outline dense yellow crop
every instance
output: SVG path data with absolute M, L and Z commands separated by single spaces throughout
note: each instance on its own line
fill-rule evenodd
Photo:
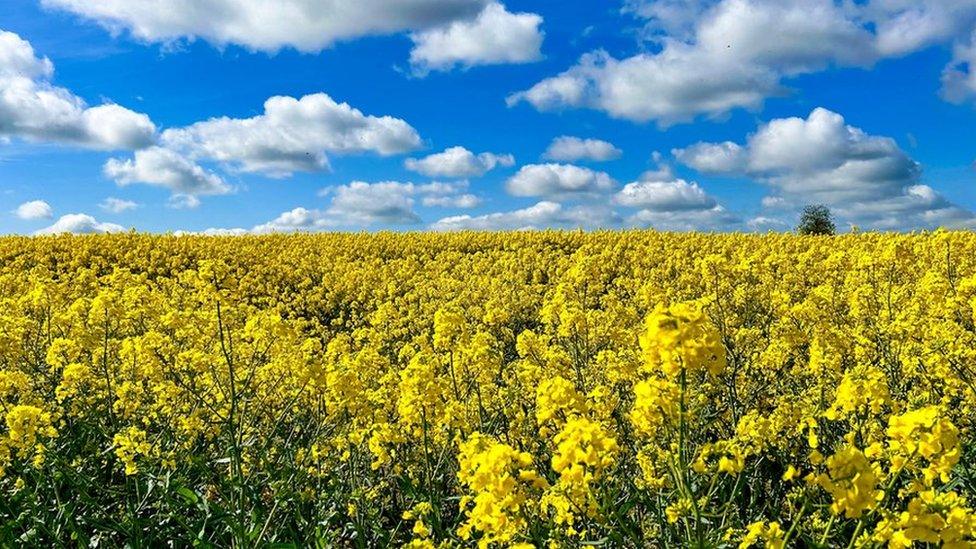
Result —
M 303 546 L 395 546 L 568 547 L 591 541 L 611 546 L 909 546 L 917 542 L 972 548 L 976 539 L 976 234 L 942 232 L 910 235 L 858 234 L 836 237 L 619 233 L 535 232 L 531 233 L 327 235 L 223 238 L 130 235 L 0 239 L 0 534 L 5 545 L 92 544 L 249 546 L 288 542 Z

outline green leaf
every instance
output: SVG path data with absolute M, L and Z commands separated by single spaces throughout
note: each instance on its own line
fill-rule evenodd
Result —
M 186 487 L 179 487 L 176 491 L 187 503 L 191 504 L 195 504 L 199 501 L 199 497 L 193 491 Z

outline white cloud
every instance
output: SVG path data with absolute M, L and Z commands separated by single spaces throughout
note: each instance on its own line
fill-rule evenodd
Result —
M 195 209 L 201 205 L 201 201 L 197 196 L 188 194 L 181 194 L 179 193 L 171 195 L 166 204 L 168 208 L 181 210 L 184 209 Z
M 111 213 L 116 214 L 135 209 L 139 206 L 136 202 L 129 200 L 112 197 L 108 197 L 100 203 L 99 207 L 104 210 Z
M 6 31 L 0 31 L 0 77 L 50 78 L 54 71 L 53 65 L 49 59 L 37 57 L 30 43 L 14 33 Z
M 555 198 L 562 197 L 594 195 L 608 192 L 613 189 L 615 184 L 612 178 L 606 173 L 568 164 L 534 164 L 524 166 L 506 182 L 506 190 L 514 196 L 539 197 L 546 197 Z
M 358 181 L 335 188 L 331 204 L 326 213 L 338 224 L 370 225 L 375 223 L 396 224 L 414 224 L 420 222 L 420 216 L 413 211 L 414 201 L 412 197 L 414 193 L 414 186 L 408 183 L 390 182 L 369 183 Z
M 441 27 L 415 33 L 410 36 L 415 44 L 410 54 L 410 60 L 416 72 L 423 73 L 432 70 L 448 70 L 456 66 L 468 67 L 478 65 L 533 62 L 542 59 L 540 50 L 544 34 L 539 28 L 543 20 L 541 16 L 531 13 L 509 13 L 501 3 L 491 2 L 474 20 L 460 20 Z
M 322 92 L 298 98 L 275 96 L 265 101 L 263 114 L 248 119 L 215 118 L 183 128 L 165 130 L 161 138 L 169 147 L 186 153 L 192 158 L 206 158 L 229 165 L 232 169 L 248 172 L 260 172 L 274 176 L 286 176 L 295 171 L 321 171 L 329 168 L 327 153 L 351 153 L 372 152 L 382 155 L 400 154 L 418 148 L 421 139 L 414 128 L 400 118 L 367 115 L 345 103 L 338 103 Z
M 612 117 L 638 121 L 656 120 L 663 126 L 690 120 L 699 114 L 721 115 L 736 107 L 758 109 L 764 98 L 777 92 L 779 88 L 777 80 L 771 72 L 752 65 L 738 65 L 691 50 L 667 49 L 659 54 L 640 54 L 620 61 L 601 51 L 584 55 L 576 66 L 557 76 L 543 80 L 528 90 L 511 95 L 506 99 L 510 106 L 522 101 L 528 102 L 541 111 L 583 107 L 604 111 Z
M 895 56 L 907 54 L 945 41 L 962 37 L 973 30 L 973 26 L 976 21 L 976 4 L 970 0 L 872 0 L 863 7 L 863 18 L 876 27 L 877 47 L 885 55 Z
M 462 146 L 456 146 L 420 159 L 408 158 L 405 162 L 405 168 L 432 177 L 463 178 L 480 176 L 500 165 L 507 167 L 514 165 L 514 157 L 509 154 L 497 154 L 486 152 L 476 155 Z
M 646 181 L 638 181 L 627 184 L 615 197 L 616 203 L 624 206 L 647 209 L 653 211 L 681 211 L 711 209 L 717 205 L 716 200 L 710 196 L 695 182 L 689 183 L 682 179 L 667 181 L 652 180 Z
M 779 231 L 789 229 L 789 224 L 785 221 L 781 219 L 767 216 L 757 216 L 747 221 L 747 226 L 752 230 L 757 232 L 774 231 Z
M 609 142 L 597 139 L 583 139 L 576 137 L 564 135 L 556 138 L 552 141 L 543 155 L 545 159 L 564 162 L 587 160 L 599 162 L 617 159 L 622 155 L 622 151 Z
M 205 169 L 172 150 L 160 146 L 134 152 L 134 158 L 125 160 L 113 158 L 108 160 L 104 167 L 104 174 L 123 186 L 134 184 L 145 184 L 167 188 L 174 194 L 187 196 L 227 194 L 232 188 L 218 175 Z
M 107 233 L 122 232 L 126 229 L 118 224 L 98 222 L 94 217 L 89 215 L 80 213 L 62 215 L 52 226 L 35 231 L 34 235 L 47 235 L 65 233 L 85 234 L 98 233 Z
M 649 40 L 657 40 L 663 37 L 671 36 L 686 40 L 692 38 L 696 22 L 707 7 L 716 3 L 710 0 L 624 0 L 623 13 L 647 20 L 644 37 Z
M 552 227 L 573 228 L 579 227 L 594 228 L 614 226 L 620 223 L 619 217 L 610 209 L 600 206 L 588 207 L 578 206 L 571 208 L 566 208 L 561 204 L 549 201 L 542 201 L 530 207 L 507 212 L 497 212 L 479 216 L 461 215 L 445 217 L 432 224 L 431 229 L 441 231 L 474 230 L 518 230 L 548 228 Z
M 113 32 L 127 31 L 142 41 L 168 43 L 185 39 L 203 39 L 218 46 L 237 44 L 253 50 L 272 52 L 288 47 L 305 52 L 317 52 L 339 41 L 372 35 L 379 35 L 426 29 L 476 17 L 489 0 L 296 0 L 167 0 L 41 0 L 44 6 L 66 10 L 95 21 Z
M 864 65 L 874 59 L 870 33 L 846 18 L 842 9 L 829 0 L 794 0 L 787 2 L 767 0 L 723 0 L 697 16 L 694 32 L 685 40 L 667 36 L 660 51 L 617 59 L 602 51 L 584 55 L 577 65 L 556 77 L 543 80 L 528 90 L 510 96 L 510 104 L 524 100 L 543 110 L 571 107 L 585 107 L 604 111 L 614 117 L 640 121 L 655 120 L 663 126 L 690 120 L 701 114 L 717 117 L 735 108 L 757 109 L 768 96 L 783 93 L 780 81 L 783 77 L 822 68 L 830 63 Z
M 475 195 L 468 193 L 454 196 L 427 196 L 422 199 L 422 204 L 426 207 L 452 208 L 467 209 L 476 207 L 481 204 L 481 199 Z
M 778 210 L 787 209 L 791 206 L 788 201 L 782 197 L 778 196 L 766 196 L 761 199 L 761 205 L 764 209 L 771 210 Z
M 329 225 L 323 213 L 318 210 L 312 210 L 302 207 L 298 207 L 283 213 L 273 220 L 267 223 L 259 225 L 253 228 L 251 232 L 262 234 L 278 232 L 310 231 L 329 227 Z M 218 231 L 218 229 L 211 229 L 211 231 Z
M 702 172 L 709 173 L 735 172 L 744 168 L 745 156 L 741 146 L 733 142 L 726 141 L 719 143 L 709 143 L 701 142 L 685 148 L 671 150 L 678 160 Z
M 426 207 L 453 208 L 466 209 L 473 208 L 481 204 L 481 198 L 473 194 L 466 192 L 470 183 L 465 181 L 441 182 L 435 182 L 419 185 L 412 185 L 413 195 L 420 196 L 422 205 Z
M 968 43 L 960 43 L 955 46 L 952 60 L 944 69 L 942 75 L 942 87 L 941 94 L 944 99 L 953 103 L 959 104 L 969 101 L 976 101 L 976 31 L 975 29 Z
M 59 143 L 104 150 L 135 149 L 150 145 L 154 141 L 156 128 L 148 116 L 113 104 L 88 107 L 84 101 L 66 89 L 52 85 L 50 80 L 53 76 L 53 64 L 46 58 L 38 58 L 29 42 L 13 33 L 0 30 L 0 138 L 17 138 L 29 141 Z
M 329 206 L 322 209 L 296 208 L 282 214 L 272 221 L 254 227 L 252 231 L 259 234 L 275 232 L 310 231 L 344 228 L 361 228 L 377 225 L 412 225 L 420 223 L 421 219 L 414 209 L 418 197 L 424 206 L 468 208 L 476 206 L 480 201 L 475 195 L 464 193 L 468 185 L 466 181 L 449 183 L 439 182 L 424 184 L 390 181 L 371 183 L 355 181 L 348 184 L 324 189 L 318 194 L 330 198 Z
M 822 69 L 832 63 L 849 66 L 866 66 L 877 58 L 872 35 L 841 5 L 831 0 L 724 0 L 702 15 L 696 30 L 696 48 L 714 55 L 727 52 L 726 60 L 741 63 L 753 63 L 785 75 L 789 75 Z
M 766 98 L 785 93 L 784 79 L 834 66 L 868 67 L 879 59 L 907 54 L 935 44 L 957 43 L 957 57 L 946 70 L 944 95 L 948 98 L 959 97 L 959 82 L 969 75 L 963 68 L 969 50 L 958 47 L 976 25 L 976 4 L 970 0 L 875 0 L 864 3 L 837 2 L 830 0 L 729 0 L 688 2 L 628 0 L 624 11 L 649 19 L 644 33 L 658 45 L 648 52 L 620 59 L 600 50 L 585 55 L 571 69 L 508 97 L 509 106 L 525 100 L 540 110 L 587 108 L 603 111 L 613 117 L 637 121 L 655 121 L 661 126 L 690 121 L 699 116 L 719 117 L 734 109 L 758 110 Z
M 772 189 L 773 194 L 763 200 L 763 206 L 772 209 L 797 208 L 808 203 L 821 203 L 830 206 L 841 220 L 874 228 L 909 228 L 945 225 L 958 226 L 973 224 L 974 215 L 948 201 L 931 188 L 921 183 L 922 169 L 891 138 L 871 135 L 846 123 L 842 115 L 817 107 L 806 119 L 795 117 L 776 119 L 764 124 L 741 145 L 701 143 L 673 152 L 680 162 L 707 173 L 755 177 Z
M 200 234 L 206 236 L 242 236 L 250 234 L 252 232 L 242 228 L 228 228 L 224 229 L 218 228 L 209 228 L 197 233 L 180 233 L 183 234 Z
M 42 200 L 32 200 L 19 205 L 14 212 L 17 217 L 24 220 L 48 219 L 53 217 L 53 210 L 49 204 Z
M 172 232 L 172 236 L 244 236 L 254 234 L 250 230 L 242 228 L 207 228 L 207 229 L 200 231 L 177 230 Z
M 658 230 L 686 232 L 692 231 L 726 232 L 740 229 L 741 219 L 736 215 L 728 211 L 721 205 L 715 205 L 713 208 L 681 211 L 662 211 L 647 209 L 639 211 L 627 219 L 628 224 L 636 226 L 651 228 Z
M 724 231 L 741 229 L 741 219 L 721 205 L 697 183 L 675 177 L 669 165 L 660 163 L 657 168 L 644 173 L 638 181 L 629 183 L 613 196 L 613 202 L 618 205 L 639 210 L 626 219 L 631 226 L 652 227 L 659 230 L 686 231 L 698 230 L 707 231 Z M 659 162 L 660 155 L 653 155 Z

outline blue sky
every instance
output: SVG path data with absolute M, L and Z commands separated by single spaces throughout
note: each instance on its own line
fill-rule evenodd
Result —
M 827 203 L 845 226 L 896 230 L 976 226 L 976 75 L 976 1 L 705 0 L 696 2 L 636 0 L 587 2 L 459 0 L 284 0 L 269 13 L 255 0 L 8 0 L 0 17 L 0 232 L 209 231 L 521 229 L 528 227 L 650 227 L 673 230 L 785 230 L 805 203 Z

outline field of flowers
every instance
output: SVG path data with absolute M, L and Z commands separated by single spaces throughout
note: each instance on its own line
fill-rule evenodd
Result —
M 970 233 L 856 234 L 836 237 L 674 234 L 647 232 L 535 232 L 224 237 L 127 235 L 0 239 L 0 542 L 4 546 L 184 546 L 457 547 L 689 546 L 974 547 L 976 531 L 976 235 Z

